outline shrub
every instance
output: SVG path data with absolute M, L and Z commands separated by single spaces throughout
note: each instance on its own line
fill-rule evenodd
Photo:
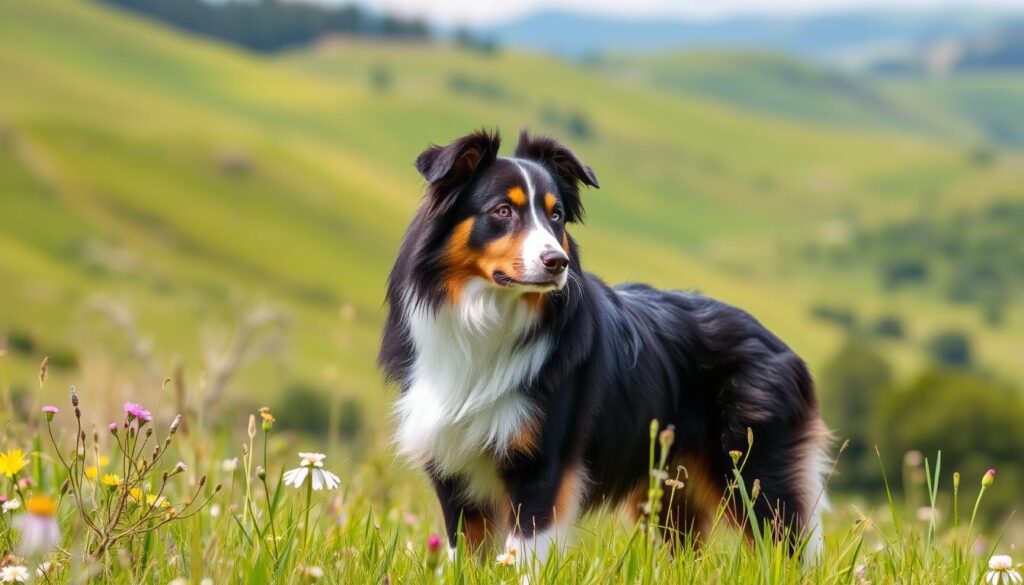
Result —
M 962 368 L 969 367 L 972 363 L 972 352 L 970 339 L 967 334 L 957 331 L 942 331 L 933 335 L 928 343 L 928 352 L 933 361 L 940 365 L 955 368 Z
M 996 483 L 991 496 L 998 504 L 991 508 L 995 514 L 1005 511 L 1013 502 L 1020 485 L 1009 478 L 1024 480 L 1024 463 L 1019 456 L 1024 450 L 1024 402 L 1016 391 L 978 373 L 959 370 L 937 369 L 924 373 L 904 390 L 886 394 L 880 404 L 877 425 L 880 446 L 884 444 L 888 462 L 894 472 L 898 468 L 896 462 L 906 451 L 916 450 L 933 456 L 941 449 L 943 457 L 943 470 L 959 471 L 966 477 L 979 477 L 990 467 L 996 467 L 1002 480 Z
M 824 418 L 840 440 L 850 439 L 850 443 L 843 455 L 836 475 L 833 479 L 835 486 L 840 489 L 877 490 L 882 487 L 878 462 L 873 447 L 878 441 L 873 425 L 880 399 L 888 390 L 892 381 L 891 367 L 871 344 L 863 340 L 850 339 L 846 343 L 825 367 L 819 379 L 820 396 Z

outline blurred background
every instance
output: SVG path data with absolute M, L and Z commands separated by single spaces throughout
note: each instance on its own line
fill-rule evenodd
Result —
M 585 266 L 612 282 L 640 279 L 665 287 L 696 289 L 748 309 L 807 358 L 819 382 L 826 420 L 847 447 L 831 485 L 838 498 L 871 503 L 884 499 L 883 468 L 894 483 L 922 484 L 921 458 L 943 453 L 943 477 L 959 469 L 970 494 L 987 467 L 999 470 L 988 509 L 996 521 L 1024 502 L 1024 68 L 1024 9 L 1019 2 L 896 3 L 848 0 L 823 10 L 817 2 L 728 0 L 709 2 L 433 2 L 406 0 L 353 4 L 243 0 L 6 0 L 0 4 L 0 386 L 7 416 L 23 417 L 42 400 L 65 400 L 68 384 L 111 411 L 126 399 L 141 400 L 213 429 L 237 427 L 260 405 L 273 407 L 281 426 L 323 451 L 324 436 L 353 463 L 387 450 L 388 405 L 394 396 L 375 368 L 385 279 L 423 186 L 411 163 L 428 142 L 444 143 L 477 127 L 499 127 L 509 143 L 522 126 L 560 137 L 595 169 L 603 188 L 585 193 L 588 222 L 572 231 L 582 244 Z M 50 380 L 39 397 L 37 370 L 48 355 Z

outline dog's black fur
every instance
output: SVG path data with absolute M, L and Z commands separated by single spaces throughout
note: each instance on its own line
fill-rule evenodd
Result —
M 686 465 L 688 476 L 671 509 L 664 505 L 662 521 L 684 531 L 700 532 L 727 490 L 733 467 L 730 450 L 742 451 L 746 460 L 742 473 L 748 489 L 756 478 L 762 491 L 754 507 L 760 518 L 775 520 L 778 534 L 789 533 L 795 546 L 814 520 L 812 510 L 821 498 L 820 459 L 829 434 L 820 420 L 812 379 L 802 359 L 747 312 L 696 293 L 658 290 L 639 283 L 611 287 L 582 269 L 577 243 L 565 234 L 565 224 L 583 219 L 579 185 L 598 186 L 593 172 L 559 142 L 548 138 L 533 138 L 524 133 L 514 153 L 515 160 L 527 160 L 534 182 L 557 198 L 561 219 L 549 226 L 554 236 L 568 244 L 570 282 L 562 289 L 539 294 L 537 323 L 518 342 L 523 345 L 542 337 L 555 341 L 537 376 L 510 390 L 527 396 L 538 419 L 524 430 L 534 448 L 490 454 L 505 490 L 503 510 L 468 497 L 463 476 L 453 470 L 440 470 L 425 462 L 443 509 L 450 544 L 454 546 L 460 517 L 469 533 L 481 522 L 529 537 L 551 526 L 564 503 L 566 481 L 577 481 L 576 509 L 582 511 L 625 502 L 634 514 L 645 496 L 648 479 L 649 426 L 653 418 L 676 429 L 668 467 L 674 476 L 677 465 Z M 444 147 L 431 147 L 417 159 L 417 167 L 429 184 L 426 198 L 410 225 L 390 278 L 387 297 L 388 313 L 379 359 L 386 375 L 406 392 L 417 352 L 409 330 L 407 303 L 420 303 L 432 311 L 457 301 L 447 263 L 454 229 L 468 219 L 474 219 L 467 247 L 476 251 L 515 228 L 495 224 L 487 213 L 489 202 L 519 180 L 509 159 L 498 157 L 499 136 L 479 131 Z M 748 428 L 755 440 L 748 448 Z

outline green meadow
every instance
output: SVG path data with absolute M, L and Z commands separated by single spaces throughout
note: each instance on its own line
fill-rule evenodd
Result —
M 388 452 L 388 406 L 394 395 L 375 367 L 386 277 L 423 186 L 411 162 L 429 142 L 443 143 L 479 127 L 500 129 L 509 152 L 521 127 L 558 136 L 594 168 L 602 188 L 584 193 L 588 221 L 571 229 L 583 249 L 584 266 L 611 282 L 632 280 L 701 291 L 749 310 L 821 372 L 846 341 L 849 330 L 822 316 L 821 307 L 836 307 L 864 322 L 898 314 L 903 334 L 874 340 L 903 383 L 929 364 L 928 340 L 945 329 L 969 335 L 976 363 L 1001 382 L 1024 388 L 1024 305 L 1011 293 L 999 300 L 998 324 L 977 303 L 956 301 L 940 285 L 887 286 L 873 257 L 855 246 L 892 226 L 927 219 L 940 223 L 1024 200 L 1020 78 L 995 76 L 877 83 L 840 76 L 781 58 L 735 53 L 606 58 L 581 65 L 508 49 L 487 55 L 440 44 L 358 42 L 339 38 L 276 56 L 250 54 L 88 1 L 10 0 L 0 4 L 0 330 L 1 448 L 33 451 L 35 482 L 56 493 L 64 476 L 38 416 L 40 403 L 59 404 L 58 440 L 74 442 L 66 388 L 76 385 L 85 418 L 104 426 L 128 399 L 153 406 L 161 426 L 181 411 L 194 429 L 171 448 L 190 465 L 190 482 L 204 472 L 225 488 L 211 500 L 220 516 L 205 511 L 119 549 L 145 560 L 134 568 L 111 549 L 92 561 L 70 500 L 59 509 L 69 528 L 57 580 L 164 583 L 178 577 L 226 582 L 302 582 L 304 567 L 322 567 L 327 582 L 519 582 L 515 570 L 464 555 L 435 574 L 426 541 L 443 527 L 425 481 Z M 809 572 L 768 541 L 749 546 L 726 526 L 704 551 L 671 552 L 642 528 L 609 513 L 586 521 L 573 551 L 532 573 L 533 582 L 906 583 L 979 582 L 1001 525 L 990 525 L 977 556 L 963 528 L 953 532 L 951 472 L 927 453 L 940 488 L 930 494 L 946 516 L 941 526 L 914 518 L 916 496 L 839 500 L 829 520 L 829 558 Z M 329 453 L 328 466 L 342 477 L 341 490 L 315 498 L 310 522 L 304 492 L 280 487 L 280 471 L 293 465 L 296 447 Z M 249 414 L 269 404 L 279 418 L 269 444 L 271 460 L 226 474 L 220 461 L 239 456 Z M 303 433 L 302 411 L 327 405 L 321 435 Z M 959 502 L 960 521 L 968 522 L 980 477 L 963 478 L 971 497 Z M 15 539 L 7 524 L 0 524 L 0 551 Z M 254 478 L 255 465 L 267 465 L 269 487 Z M 39 364 L 50 356 L 46 384 L 37 383 Z M 185 479 L 169 493 L 185 499 Z M 264 534 L 276 517 L 281 534 Z M 295 407 L 293 391 L 311 401 Z

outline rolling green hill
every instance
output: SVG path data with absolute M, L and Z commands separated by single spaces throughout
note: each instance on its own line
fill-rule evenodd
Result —
M 294 379 L 369 398 L 376 427 L 385 403 L 374 363 L 385 278 L 422 185 L 410 162 L 428 142 L 444 142 L 478 126 L 499 127 L 509 139 L 524 125 L 561 136 L 596 170 L 603 189 L 585 193 L 589 222 L 574 231 L 583 245 L 586 266 L 611 280 L 646 280 L 666 287 L 697 288 L 751 310 L 817 366 L 834 351 L 841 333 L 811 317 L 809 306 L 824 301 L 849 304 L 868 314 L 894 310 L 906 315 L 912 340 L 887 347 L 906 370 L 921 360 L 915 341 L 938 326 L 953 325 L 975 333 L 982 362 L 1023 383 L 1024 315 L 1016 308 L 1003 328 L 986 328 L 974 311 L 949 307 L 939 296 L 883 295 L 869 275 L 800 264 L 787 250 L 819 238 L 839 220 L 871 225 L 928 211 L 949 214 L 1022 193 L 1024 165 L 1010 153 L 980 168 L 962 143 L 929 140 L 898 125 L 876 124 L 838 127 L 725 105 L 701 92 L 668 92 L 540 56 L 508 53 L 483 55 L 430 45 L 330 43 L 275 58 L 260 57 L 172 31 L 151 22 L 88 2 L 14 0 L 0 6 L 0 278 L 0 330 L 23 342 L 11 347 L 16 379 L 27 379 L 44 353 L 89 357 L 82 371 L 54 369 L 57 378 L 115 397 L 128 391 L 116 382 L 139 374 L 118 357 L 131 354 L 111 325 L 88 309 L 100 297 L 127 306 L 151 341 L 163 375 L 179 357 L 196 386 L 212 332 L 224 332 L 243 308 L 263 301 L 284 307 L 292 322 L 287 348 L 245 370 L 232 386 L 234 400 L 271 401 Z M 585 131 L 563 122 L 575 116 L 587 122 Z

